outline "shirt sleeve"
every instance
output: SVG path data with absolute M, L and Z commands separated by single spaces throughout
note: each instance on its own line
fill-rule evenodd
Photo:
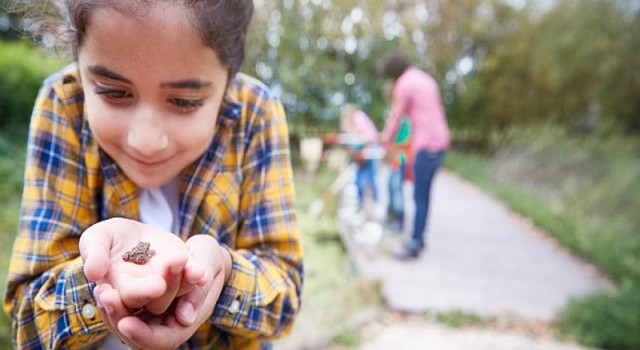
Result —
M 94 217 L 85 200 L 86 194 L 82 187 L 83 177 L 78 138 L 68 114 L 79 113 L 79 105 L 69 104 L 62 95 L 63 89 L 59 83 L 57 89 L 45 83 L 38 96 L 31 121 L 28 143 L 23 195 L 19 220 L 18 232 L 11 256 L 4 307 L 11 320 L 14 347 L 21 349 L 48 349 L 66 347 L 74 348 L 93 343 L 106 335 L 92 296 L 91 286 L 84 275 L 78 246 L 79 234 Z
M 354 121 L 357 129 L 358 135 L 360 135 L 365 143 L 373 143 L 377 142 L 378 134 L 376 127 L 372 120 L 365 112 L 359 110 L 354 113 Z
M 403 89 L 400 78 L 396 83 L 396 85 L 393 90 L 391 110 L 382 133 L 381 140 L 382 143 L 385 148 L 389 148 L 401 124 L 402 116 L 407 113 L 409 102 L 409 96 Z
M 279 100 L 266 94 L 257 96 L 247 132 L 250 136 L 242 165 L 243 181 L 241 188 L 240 213 L 241 221 L 235 249 L 230 251 L 233 259 L 232 270 L 228 283 L 223 290 L 212 316 L 214 325 L 230 333 L 247 338 L 265 337 L 270 338 L 288 333 L 299 310 L 303 276 L 302 251 L 294 208 L 294 185 L 290 161 L 288 133 L 284 110 Z

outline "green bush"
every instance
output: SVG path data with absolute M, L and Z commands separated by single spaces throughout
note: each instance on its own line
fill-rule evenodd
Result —
M 571 302 L 558 317 L 558 324 L 562 334 L 570 334 L 578 339 L 585 345 L 601 347 L 605 349 L 629 350 L 634 349 L 640 349 L 640 299 L 640 285 L 628 283 L 622 286 L 617 293 L 610 293 L 604 292 L 591 295 Z
M 3 296 L 9 257 L 16 228 L 22 184 L 24 151 L 25 138 L 35 98 L 42 82 L 48 75 L 64 66 L 63 61 L 47 55 L 24 42 L 0 42 L 0 99 L 0 155 L 0 176 L 3 180 L 0 184 L 0 198 L 4 198 L 0 206 L 0 241 L 8 243 L 0 247 L 0 292 Z M 11 348 L 10 333 L 11 325 L 5 313 L 0 310 L 0 348 Z
M 35 49 L 26 42 L 0 42 L 0 89 L 0 110 L 2 114 L 0 121 L 0 130 L 14 129 L 28 124 L 36 95 L 43 80 L 53 72 L 64 66 L 64 62 Z

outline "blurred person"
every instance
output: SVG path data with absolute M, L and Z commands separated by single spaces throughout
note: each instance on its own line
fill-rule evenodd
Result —
M 351 151 L 351 158 L 357 163 L 356 179 L 356 183 L 358 191 L 359 209 L 363 209 L 364 205 L 364 196 L 367 189 L 370 193 L 374 202 L 378 201 L 378 192 L 376 182 L 376 178 L 378 163 L 377 157 L 372 152 L 378 145 L 378 132 L 371 118 L 363 111 L 350 104 L 346 104 L 341 110 L 340 122 L 341 130 L 347 138 L 347 143 Z
M 411 133 L 410 126 L 410 121 L 408 117 L 403 116 L 400 127 L 386 156 L 386 158 L 389 168 L 389 176 L 387 186 L 389 199 L 387 205 L 387 228 L 394 233 L 400 233 L 404 231 L 404 225 L 405 209 L 403 187 L 405 181 L 413 181 L 413 172 L 411 159 L 410 140 Z M 391 94 L 393 86 L 392 82 L 386 81 L 383 87 L 383 94 L 387 103 L 391 103 Z
M 390 171 L 389 173 L 388 188 L 389 198 L 387 212 L 387 227 L 393 232 L 402 232 L 404 229 L 405 206 L 404 201 L 403 186 L 406 181 L 413 181 L 413 172 L 411 158 L 410 140 L 411 132 L 410 120 L 406 117 L 403 117 L 398 131 L 391 145 L 387 154 L 387 158 Z
M 416 259 L 426 247 L 426 232 L 430 201 L 430 196 L 433 179 L 443 160 L 446 152 L 450 145 L 450 139 L 449 130 L 438 85 L 434 78 L 426 72 L 412 66 L 406 56 L 402 52 L 396 51 L 384 56 L 378 63 L 378 71 L 383 77 L 391 80 L 393 85 L 391 95 L 391 109 L 381 136 L 382 146 L 389 150 L 401 124 L 402 117 L 406 115 L 410 120 L 412 132 L 411 139 L 411 151 L 413 156 L 415 216 L 413 231 L 400 250 L 393 254 L 398 260 Z

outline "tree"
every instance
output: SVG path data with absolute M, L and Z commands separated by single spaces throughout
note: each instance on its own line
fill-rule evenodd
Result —
M 15 6 L 14 1 L 10 0 L 0 0 L 0 40 L 16 40 L 20 38 L 23 32 L 20 29 L 21 24 L 20 21 L 20 16 L 16 14 L 10 10 Z
M 264 80 L 282 94 L 293 129 L 305 133 L 315 133 L 327 128 L 335 128 L 340 104 L 351 102 L 361 105 L 381 127 L 387 106 L 382 94 L 382 80 L 375 71 L 376 60 L 390 49 L 403 49 L 417 66 L 430 72 L 440 82 L 450 122 L 455 129 L 472 129 L 486 136 L 493 130 L 504 128 L 515 123 L 528 123 L 552 120 L 570 125 L 582 116 L 589 114 L 631 130 L 640 130 L 640 6 L 625 0 L 557 0 L 552 2 L 491 0 L 391 0 L 376 2 L 361 0 L 282 0 L 270 2 L 258 0 L 246 70 Z

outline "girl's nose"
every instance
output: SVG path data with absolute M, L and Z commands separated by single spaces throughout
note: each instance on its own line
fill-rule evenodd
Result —
M 169 143 L 169 139 L 167 135 L 164 131 L 154 127 L 143 127 L 131 128 L 127 136 L 127 144 L 143 156 L 152 156 L 165 149 Z

